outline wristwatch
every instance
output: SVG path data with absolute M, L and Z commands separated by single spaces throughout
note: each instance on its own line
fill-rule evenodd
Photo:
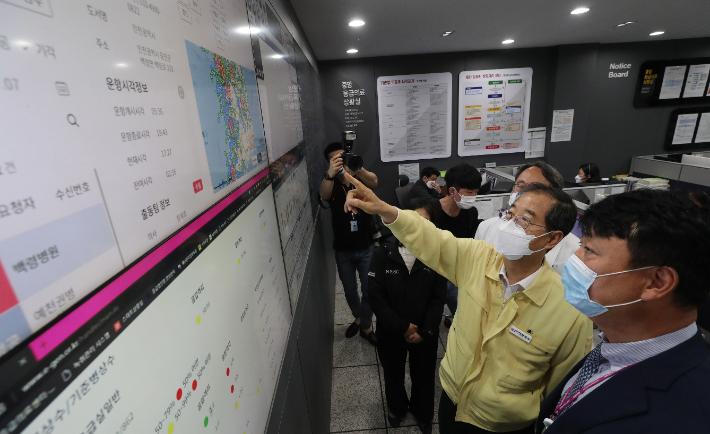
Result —
M 328 181 L 332 181 L 335 179 L 329 176 L 327 170 L 324 174 L 324 179 Z

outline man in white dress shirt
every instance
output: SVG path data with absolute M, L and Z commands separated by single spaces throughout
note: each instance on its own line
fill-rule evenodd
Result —
M 563 267 L 562 279 L 566 300 L 598 325 L 602 342 L 575 366 L 542 403 L 536 427 L 536 433 L 555 434 L 710 433 L 710 401 L 706 398 L 710 385 L 710 346 L 696 326 L 697 308 L 707 299 L 710 289 L 710 209 L 705 205 L 692 202 L 686 195 L 660 191 L 643 190 L 615 195 L 591 206 L 579 220 L 583 231 L 582 246 Z
M 543 161 L 539 161 L 534 163 L 526 164 L 520 167 L 516 175 L 516 181 L 509 202 L 509 206 L 513 204 L 521 190 L 527 185 L 533 183 L 540 183 L 557 189 L 562 190 L 564 186 L 564 181 L 562 175 L 553 167 Z M 569 233 L 565 238 L 546 254 L 547 261 L 553 269 L 559 274 L 561 274 L 563 265 L 574 253 L 580 246 L 580 240 L 576 235 Z M 501 222 L 500 218 L 495 216 L 480 223 L 475 235 L 474 239 L 486 241 L 491 244 L 495 244 L 498 226 Z

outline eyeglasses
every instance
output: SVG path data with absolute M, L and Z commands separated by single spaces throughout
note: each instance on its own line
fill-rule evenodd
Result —
M 544 226 L 532 223 L 530 221 L 526 216 L 520 215 L 514 216 L 512 212 L 508 210 L 501 215 L 501 220 L 508 221 L 514 218 L 515 225 L 523 229 L 527 229 L 531 225 L 537 226 L 546 229 L 546 227 Z

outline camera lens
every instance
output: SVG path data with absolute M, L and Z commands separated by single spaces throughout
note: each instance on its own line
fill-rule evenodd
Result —
M 346 164 L 353 171 L 357 171 L 363 168 L 363 161 L 362 157 L 355 155 L 351 155 Z

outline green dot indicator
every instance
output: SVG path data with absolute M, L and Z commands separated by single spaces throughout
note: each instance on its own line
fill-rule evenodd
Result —
M 204 427 L 207 427 L 208 425 L 208 417 L 205 417 L 204 422 Z

